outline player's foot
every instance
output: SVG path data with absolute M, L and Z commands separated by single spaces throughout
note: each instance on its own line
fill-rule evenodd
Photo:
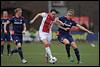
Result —
M 48 63 L 49 58 L 47 57 L 45 57 L 45 62 Z
M 13 54 L 13 49 L 11 49 L 10 52 L 10 56 L 14 55 Z
M 11 56 L 11 54 L 8 54 L 8 56 Z
M 74 61 L 73 57 L 69 57 L 69 62 L 72 64 Z
M 24 59 L 23 59 L 20 61 L 24 64 L 28 62 Z
M 93 47 L 95 47 L 95 44 L 91 43 L 90 45 Z
M 84 63 L 80 61 L 79 60 L 77 64 L 79 64 Z

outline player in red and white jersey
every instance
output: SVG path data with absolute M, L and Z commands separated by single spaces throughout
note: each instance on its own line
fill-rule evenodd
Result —
M 52 33 L 51 29 L 57 15 L 58 11 L 57 11 L 54 9 L 53 9 L 48 13 L 45 12 L 39 13 L 29 22 L 32 23 L 40 16 L 43 18 L 39 29 L 39 36 L 43 43 L 45 47 L 46 52 L 45 57 L 46 55 L 46 59 L 51 58 L 53 57 L 50 49 L 50 43 L 52 38 L 52 34 L 50 33 Z M 47 61 L 48 63 L 48 60 Z

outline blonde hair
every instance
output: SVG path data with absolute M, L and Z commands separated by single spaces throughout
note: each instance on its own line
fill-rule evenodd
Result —
M 68 9 L 68 12 L 71 12 L 73 15 L 74 17 L 75 11 L 74 9 Z
M 19 11 L 23 11 L 22 10 L 21 8 L 16 8 L 14 11 L 15 13 Z

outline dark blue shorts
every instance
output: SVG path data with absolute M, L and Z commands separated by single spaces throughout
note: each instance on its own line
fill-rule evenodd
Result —
M 14 34 L 13 36 L 13 40 L 16 42 L 16 46 L 19 42 L 20 43 L 22 44 L 23 40 L 23 35 L 21 34 Z
M 63 40 L 66 39 L 71 43 L 71 42 L 75 42 L 74 41 L 73 37 L 69 34 L 65 35 L 60 35 L 59 34 L 58 39 L 62 44 L 63 42 Z
M 1 42 L 2 40 L 6 41 L 4 40 L 10 41 L 11 39 L 11 37 L 10 32 L 6 34 L 7 33 L 2 32 L 1 35 Z

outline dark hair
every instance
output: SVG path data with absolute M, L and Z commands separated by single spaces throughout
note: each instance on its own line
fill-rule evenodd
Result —
M 57 13 L 58 15 L 59 12 L 55 9 L 51 9 L 50 12 L 54 12 L 53 11 Z

